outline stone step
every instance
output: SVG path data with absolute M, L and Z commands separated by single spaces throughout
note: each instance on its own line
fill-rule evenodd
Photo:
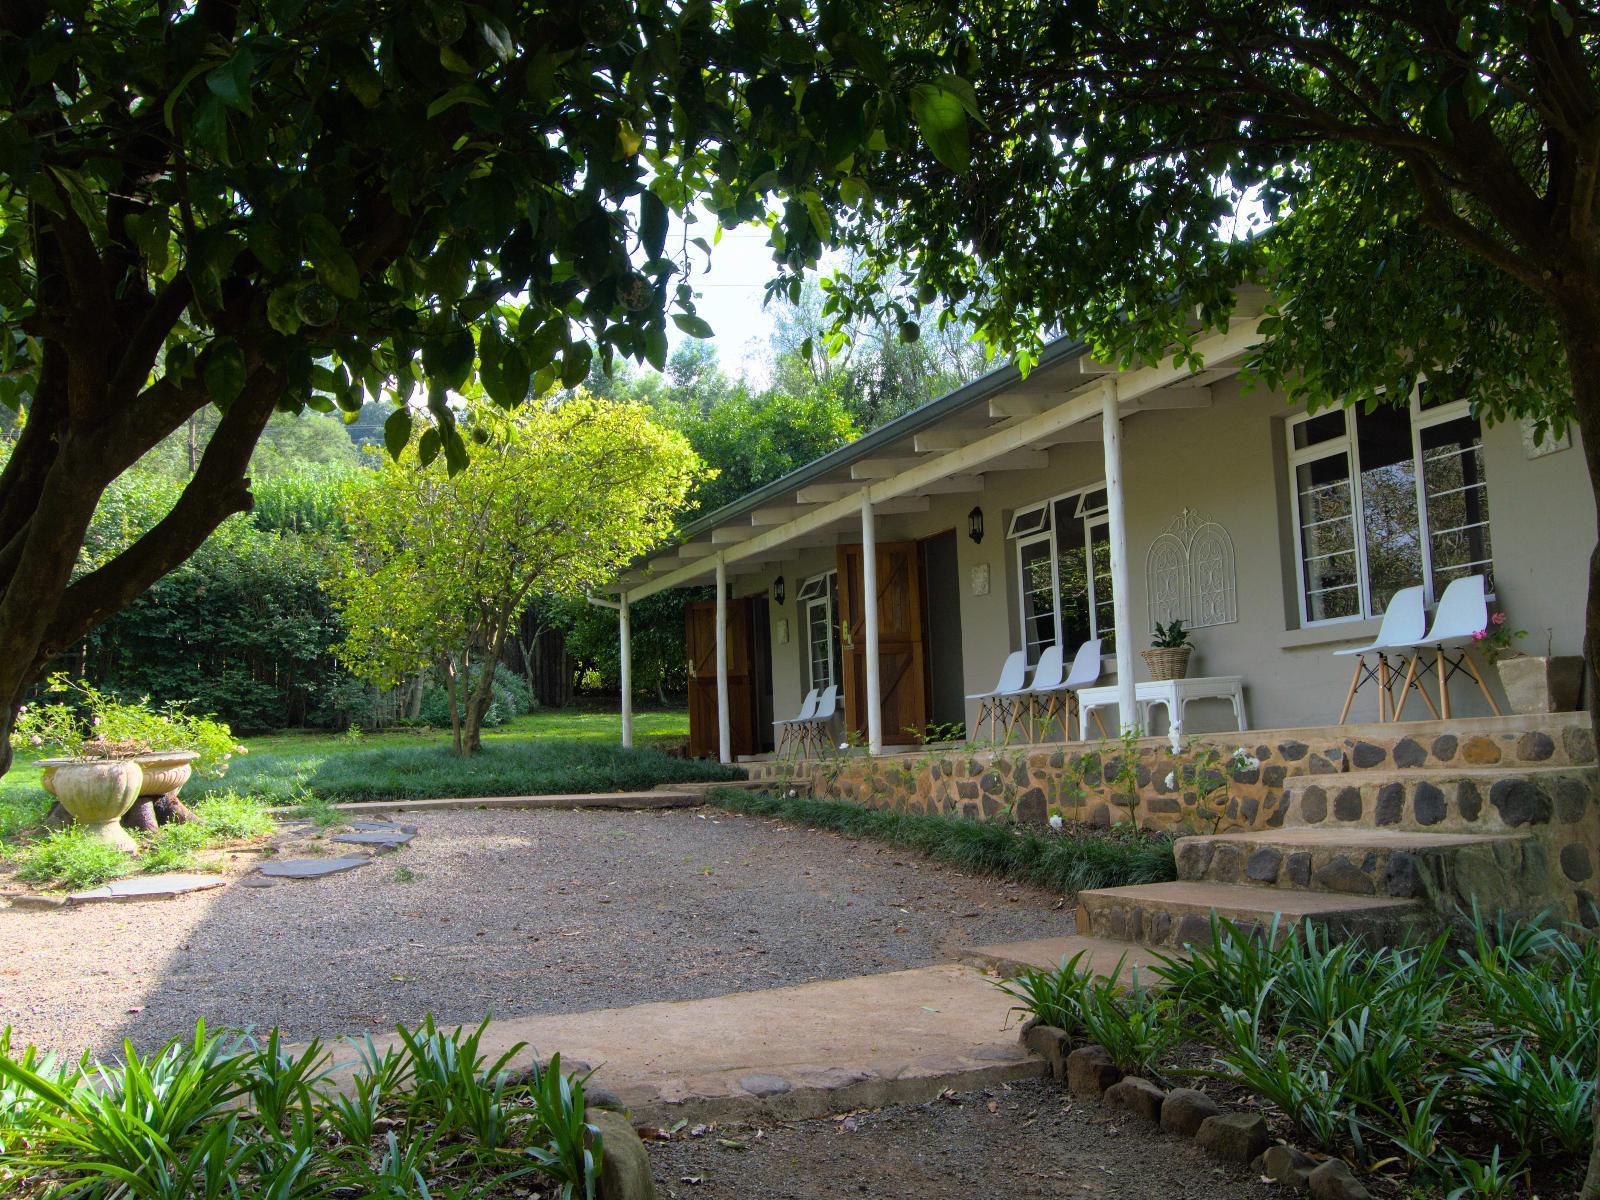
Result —
M 1279 891 L 1305 891 L 1399 898 L 1422 898 L 1430 894 L 1428 883 L 1455 876 L 1450 860 L 1462 854 L 1486 854 L 1499 859 L 1519 857 L 1529 834 L 1495 836 L 1354 828 L 1303 827 L 1260 832 L 1182 837 L 1174 844 L 1179 880 L 1243 885 Z
M 1211 913 L 1264 935 L 1278 916 L 1278 939 L 1290 936 L 1302 922 L 1311 919 L 1337 937 L 1365 936 L 1382 945 L 1401 941 L 1409 926 L 1426 916 L 1424 905 L 1412 899 L 1371 898 L 1312 891 L 1270 891 L 1258 887 L 1202 881 L 1177 881 L 1080 892 L 1077 928 L 1081 934 L 1161 948 L 1178 948 L 1191 943 L 1209 943 Z
M 1298 775 L 1285 780 L 1283 827 L 1361 828 L 1456 833 L 1498 833 L 1549 824 L 1577 825 L 1592 811 L 1599 774 L 1593 767 L 1520 767 L 1516 768 L 1426 768 L 1353 771 L 1334 776 Z

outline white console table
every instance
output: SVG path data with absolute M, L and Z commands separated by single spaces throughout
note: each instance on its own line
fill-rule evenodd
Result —
M 1140 682 L 1136 684 L 1135 695 L 1141 727 L 1148 729 L 1151 712 L 1156 706 L 1165 706 L 1168 715 L 1170 740 L 1175 751 L 1181 749 L 1185 708 L 1190 701 L 1198 699 L 1225 699 L 1231 702 L 1238 729 L 1243 732 L 1248 726 L 1241 676 L 1216 676 Z M 1092 713 L 1099 708 L 1116 708 L 1119 702 L 1117 686 L 1111 685 L 1084 689 L 1079 693 L 1080 737 L 1087 739 L 1088 722 Z

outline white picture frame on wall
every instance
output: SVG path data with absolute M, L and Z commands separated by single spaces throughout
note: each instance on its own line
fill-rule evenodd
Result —
M 971 591 L 973 596 L 986 596 L 990 594 L 990 566 L 987 562 L 971 566 L 969 575 Z

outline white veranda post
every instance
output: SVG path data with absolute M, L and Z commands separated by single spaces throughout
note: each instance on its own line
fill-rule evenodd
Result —
M 631 619 L 628 595 L 624 591 L 619 597 L 619 640 L 621 732 L 621 743 L 624 748 L 631 748 L 633 744 L 633 709 L 631 643 Z
M 874 510 L 869 496 L 863 494 L 861 509 L 862 535 L 862 596 L 865 644 L 864 651 L 865 692 L 869 753 L 880 754 L 883 747 L 879 642 L 878 591 Z
M 1114 376 L 1102 380 L 1102 426 L 1105 470 L 1108 500 L 1108 527 L 1112 588 L 1119 717 L 1119 732 L 1139 731 L 1133 660 L 1133 640 L 1130 615 L 1130 578 L 1125 515 L 1118 388 Z
M 728 676 L 727 630 L 727 575 L 725 558 L 719 554 L 716 559 L 715 585 L 716 589 L 716 683 L 719 759 L 724 765 L 732 762 Z

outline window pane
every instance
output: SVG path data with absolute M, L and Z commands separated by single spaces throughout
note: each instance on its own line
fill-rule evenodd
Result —
M 1092 635 L 1091 601 L 1089 575 L 1090 569 L 1084 523 L 1080 518 L 1058 523 L 1058 555 L 1057 568 L 1061 592 L 1061 634 L 1063 649 L 1069 655 Z
M 1452 579 L 1470 574 L 1483 574 L 1488 578 L 1488 590 L 1494 591 L 1486 476 L 1483 467 L 1481 432 L 1478 420 L 1466 417 L 1422 429 L 1420 436 L 1423 475 L 1435 593 L 1440 594 Z
M 1372 615 L 1381 614 L 1397 591 L 1423 583 L 1422 550 L 1409 410 L 1385 405 L 1371 413 L 1357 412 L 1355 416 L 1358 455 L 1361 471 L 1362 518 L 1367 560 L 1367 612 Z
M 1354 513 L 1348 454 L 1343 451 L 1296 467 L 1303 580 L 1306 597 L 1306 621 L 1316 621 L 1359 615 L 1361 605 L 1354 525 Z
M 1020 583 L 1022 595 L 1022 635 L 1028 663 L 1035 663 L 1042 648 L 1055 641 L 1054 589 L 1048 538 L 1019 547 Z
M 1110 560 L 1109 526 L 1105 524 L 1098 524 L 1091 527 L 1089 534 L 1093 567 L 1095 634 L 1103 640 L 1102 652 L 1107 655 L 1115 651 L 1115 630 L 1114 601 Z M 1069 654 L 1085 639 L 1079 638 L 1076 642 L 1068 640 Z
M 808 654 L 810 669 L 810 687 L 815 688 L 824 688 L 832 685 L 835 681 L 829 643 L 829 606 L 825 598 L 809 602 L 806 607 Z
M 1342 439 L 1346 434 L 1345 412 L 1341 409 L 1336 409 L 1297 423 L 1293 427 L 1293 438 L 1295 450 L 1302 449 L 1331 440 Z

